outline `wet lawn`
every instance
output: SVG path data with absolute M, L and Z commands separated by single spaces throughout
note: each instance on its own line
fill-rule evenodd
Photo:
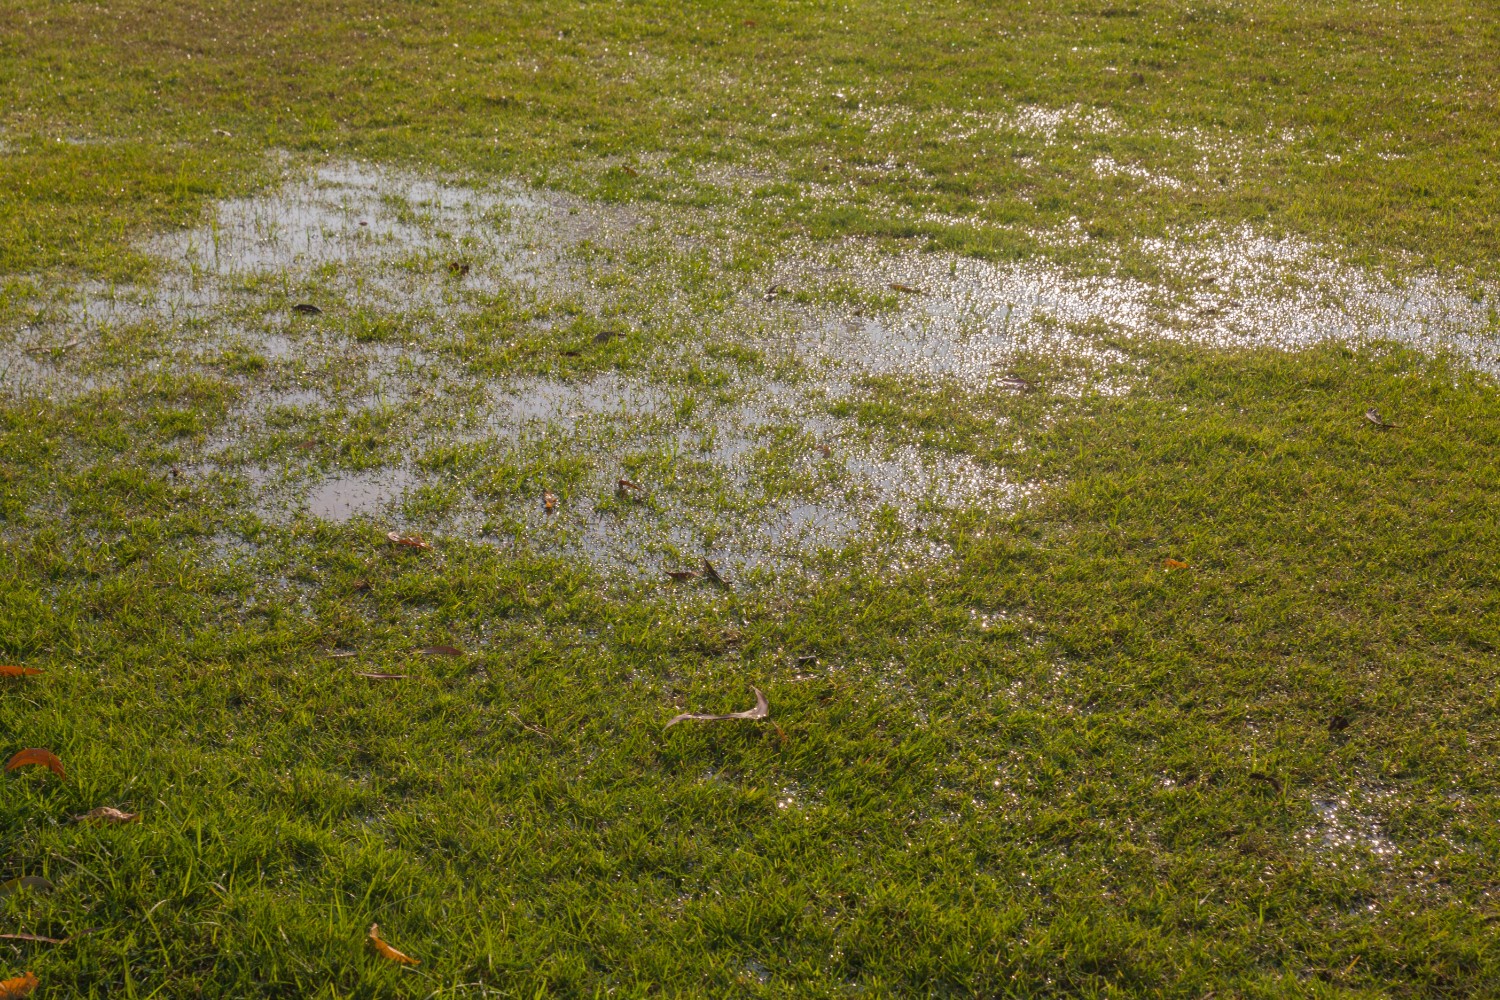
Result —
M 1500 517 L 1500 187 L 1500 28 L 1485 5 L 891 4 L 60 4 L 17 0 L 0 15 L 0 662 L 39 671 L 0 677 L 0 756 L 46 747 L 66 774 L 29 764 L 0 775 L 0 981 L 34 973 L 39 997 L 892 996 L 1452 997 L 1500 994 Z M 668 721 L 751 709 L 760 692 L 766 718 Z M 370 925 L 417 965 L 374 947 Z

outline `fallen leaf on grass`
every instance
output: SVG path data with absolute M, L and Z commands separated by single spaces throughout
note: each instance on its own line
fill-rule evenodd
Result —
M 549 512 L 555 511 L 558 503 L 558 499 L 554 494 L 549 491 L 544 491 L 544 509 Z
M 628 176 L 633 177 L 639 176 L 638 171 L 627 165 L 622 165 L 619 169 Z
M 1003 388 L 1014 392 L 1025 393 L 1033 392 L 1036 387 L 1033 383 L 1014 373 L 1010 373 L 1000 380 L 999 385 Z
M 613 330 L 605 330 L 596 334 L 593 339 L 593 343 L 601 345 L 608 343 L 612 339 L 621 336 L 620 332 Z
M 702 562 L 703 570 L 703 575 L 712 583 L 719 586 L 727 586 L 726 582 L 719 573 L 711 562 L 706 558 Z
M 0 665 L 0 677 L 11 677 L 32 676 L 40 674 L 44 672 L 38 668 L 16 665 Z
M 821 443 L 815 446 L 815 450 L 825 458 L 831 458 L 832 450 L 830 446 L 824 443 Z
M 305 451 L 316 449 L 318 442 L 314 440 L 307 440 L 300 443 L 296 446 L 298 450 Z
M 697 571 L 693 570 L 665 570 L 667 576 L 675 581 L 685 581 L 699 578 L 701 574 Z
M 617 481 L 617 487 L 616 494 L 622 497 L 635 496 L 642 496 L 645 492 L 644 487 L 626 478 L 621 477 Z
M 472 266 L 467 262 L 454 260 L 448 263 L 448 269 L 451 275 L 460 278 L 467 276 L 470 272 Z
M 405 679 L 409 676 L 404 674 L 380 673 L 376 672 L 356 672 L 354 676 L 377 680 L 392 680 Z
M 376 951 L 385 958 L 401 964 L 419 965 L 420 961 L 409 956 L 399 951 L 383 940 L 379 935 L 378 924 L 372 924 L 368 933 L 368 937 Z
M 40 748 L 28 748 L 20 751 L 10 758 L 5 767 L 7 772 L 28 765 L 35 765 L 44 766 L 60 777 L 66 779 L 66 774 L 62 762 L 48 750 Z
M 1188 569 L 1190 565 L 1185 562 L 1172 558 L 1168 558 L 1164 560 L 1163 565 L 1166 570 L 1177 570 Z
M 406 536 L 394 531 L 390 531 L 387 535 L 388 540 L 395 544 L 422 550 L 429 550 L 432 548 L 431 544 L 415 536 Z
M 0 1000 L 19 1000 L 30 995 L 39 985 L 39 981 L 33 973 L 27 972 L 20 976 L 0 981 Z
M 465 656 L 464 651 L 456 647 L 449 645 L 436 645 L 419 649 L 420 654 L 431 656 Z
M 1372 407 L 1364 414 L 1364 419 L 1378 428 L 1387 429 L 1395 429 L 1398 425 L 1386 422 L 1376 408 Z
M 922 288 L 898 282 L 893 282 L 888 285 L 891 290 L 906 294 L 921 295 L 926 293 Z
M 310 303 L 299 303 L 292 307 L 294 312 L 306 315 L 319 315 L 323 311 L 318 307 Z
M 3 898 L 21 888 L 36 888 L 51 891 L 55 888 L 51 882 L 45 878 L 38 876 L 24 876 L 11 879 L 0 884 L 0 898 Z
M 752 688 L 756 696 L 757 703 L 754 708 L 742 712 L 723 714 L 697 713 L 684 713 L 676 716 L 667 722 L 665 728 L 669 728 L 679 722 L 687 720 L 712 721 L 743 719 L 752 720 L 763 719 L 769 716 L 768 702 L 763 694 L 756 688 Z
M 130 823 L 139 820 L 139 814 L 126 812 L 110 806 L 100 806 L 84 814 L 73 815 L 73 820 L 80 822 L 102 822 L 116 824 Z

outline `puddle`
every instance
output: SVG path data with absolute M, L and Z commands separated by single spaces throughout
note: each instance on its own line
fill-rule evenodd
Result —
M 200 443 L 185 442 L 183 463 L 243 481 L 273 522 L 301 513 L 339 523 L 359 516 L 392 517 L 419 486 L 442 484 L 419 525 L 427 534 L 542 546 L 644 574 L 710 557 L 729 574 L 789 571 L 815 554 L 874 537 L 877 520 L 907 533 L 890 553 L 896 559 L 941 557 L 936 535 L 955 510 L 1012 510 L 1036 488 L 971 459 L 868 439 L 836 411 L 868 374 L 913 376 L 965 390 L 1005 379 L 1020 356 L 1056 370 L 1029 371 L 1052 395 L 1129 392 L 1135 363 L 1093 333 L 1296 348 L 1324 339 L 1394 339 L 1426 349 L 1455 348 L 1480 366 L 1500 370 L 1493 291 L 1474 299 L 1434 274 L 1394 281 L 1354 268 L 1310 244 L 1205 230 L 1138 247 L 1198 281 L 1184 292 L 1122 277 L 1079 275 L 1041 262 L 993 263 L 917 251 L 879 253 L 862 241 L 786 244 L 777 262 L 754 274 L 735 269 L 732 219 L 654 206 L 619 208 L 501 182 L 476 187 L 356 162 L 293 171 L 281 187 L 219 204 L 204 225 L 148 241 L 163 270 L 153 287 L 67 287 L 0 334 L 0 392 L 62 399 L 155 370 L 219 376 L 240 395 L 225 423 Z M 962 128 L 1007 130 L 1050 142 L 1072 132 L 1118 129 L 1104 112 L 1026 108 L 1007 118 L 963 118 Z M 907 127 L 900 114 L 870 111 L 869 128 Z M 1133 167 L 1100 157 L 1094 167 L 1151 182 Z M 615 496 L 620 476 L 641 479 L 642 495 Z M 593 339 L 601 328 L 630 332 L 625 342 Z M 759 172 L 724 175 L 734 185 L 759 183 Z M 540 500 L 550 490 L 567 500 L 550 514 Z M 331 464 L 372 467 L 315 478 Z M 1049 235 L 1057 241 L 1086 240 L 1077 227 Z M 580 343 L 559 358 L 556 337 Z M 493 349 L 502 361 L 473 363 Z
M 418 481 L 410 472 L 397 468 L 331 475 L 313 487 L 306 498 L 307 511 L 311 516 L 336 523 L 341 523 L 360 516 L 372 516 L 389 512 Z

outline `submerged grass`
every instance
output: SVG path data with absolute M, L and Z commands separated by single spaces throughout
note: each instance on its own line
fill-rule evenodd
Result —
M 1039 334 L 994 360 L 1029 384 L 852 361 L 871 346 L 788 348 L 823 308 L 848 321 L 913 316 L 940 292 L 859 279 L 827 263 L 862 233 L 997 257 L 1031 251 L 1085 270 L 1159 277 L 1172 266 L 1142 240 L 1256 223 L 1408 274 L 1447 262 L 1482 302 L 1495 276 L 1495 23 L 1479 6 L 1136 6 L 447 4 L 67 5 L 17 2 L 0 11 L 0 327 L 0 653 L 46 673 L 0 681 L 0 752 L 48 746 L 69 776 L 22 768 L 0 780 L 0 932 L 64 940 L 0 939 L 0 979 L 34 969 L 46 996 L 1481 996 L 1499 993 L 1500 722 L 1500 391 L 1464 357 L 1381 344 L 1228 349 L 1089 324 L 1069 352 Z M 220 271 L 141 238 L 331 152 L 546 184 L 593 198 L 547 202 L 570 229 L 567 260 L 521 238 L 553 283 L 531 284 L 476 238 L 506 223 L 498 209 L 472 230 L 393 191 L 379 196 L 390 217 L 443 231 L 377 263 L 353 256 Z M 825 516 L 810 545 L 707 580 L 621 573 L 577 543 L 580 522 L 680 570 Z M 396 469 L 402 498 L 343 519 L 264 499 L 341 476 L 382 487 Z M 77 317 L 115 281 L 174 302 Z M 769 720 L 663 725 L 677 713 L 741 711 L 766 692 Z M 622 202 L 645 234 L 631 243 L 582 226 Z M 72 818 L 106 804 L 141 814 L 140 823 L 99 827 Z M 420 966 L 397 966 L 368 949 L 370 924 Z M 854 475 L 858 461 L 902 482 L 883 491 Z M 430 550 L 390 543 L 396 527 L 431 541 Z M 1069 332 L 1041 308 L 1028 331 Z

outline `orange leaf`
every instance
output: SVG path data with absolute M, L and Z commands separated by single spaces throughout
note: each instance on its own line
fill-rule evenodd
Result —
M 413 536 L 405 536 L 396 531 L 392 531 L 387 534 L 388 540 L 395 544 L 403 546 L 425 550 L 432 549 L 430 543 Z
M 549 491 L 544 491 L 544 508 L 548 511 L 554 511 L 558 504 L 558 499 L 554 494 Z
M 128 813 L 113 807 L 102 806 L 94 809 L 85 814 L 74 815 L 74 820 L 80 822 L 88 822 L 99 821 L 118 824 L 131 822 L 139 820 L 139 814 Z
M 1175 570 L 1188 569 L 1190 565 L 1185 562 L 1172 558 L 1166 558 L 1163 564 L 1165 569 L 1170 570 Z
M 390 945 L 380 938 L 378 924 L 372 924 L 368 936 L 373 946 L 378 953 L 389 960 L 402 964 L 419 965 L 420 961 L 401 952 Z
M 32 972 L 26 972 L 22 976 L 0 981 L 0 1000 L 19 1000 L 30 995 L 40 983 Z
M 32 667 L 13 665 L 0 665 L 0 677 L 15 677 L 39 675 L 44 672 L 41 669 Z
M 27 765 L 41 765 L 47 767 L 60 777 L 65 779 L 66 775 L 62 762 L 48 750 L 39 748 L 29 748 L 19 751 L 4 765 L 7 772 Z

